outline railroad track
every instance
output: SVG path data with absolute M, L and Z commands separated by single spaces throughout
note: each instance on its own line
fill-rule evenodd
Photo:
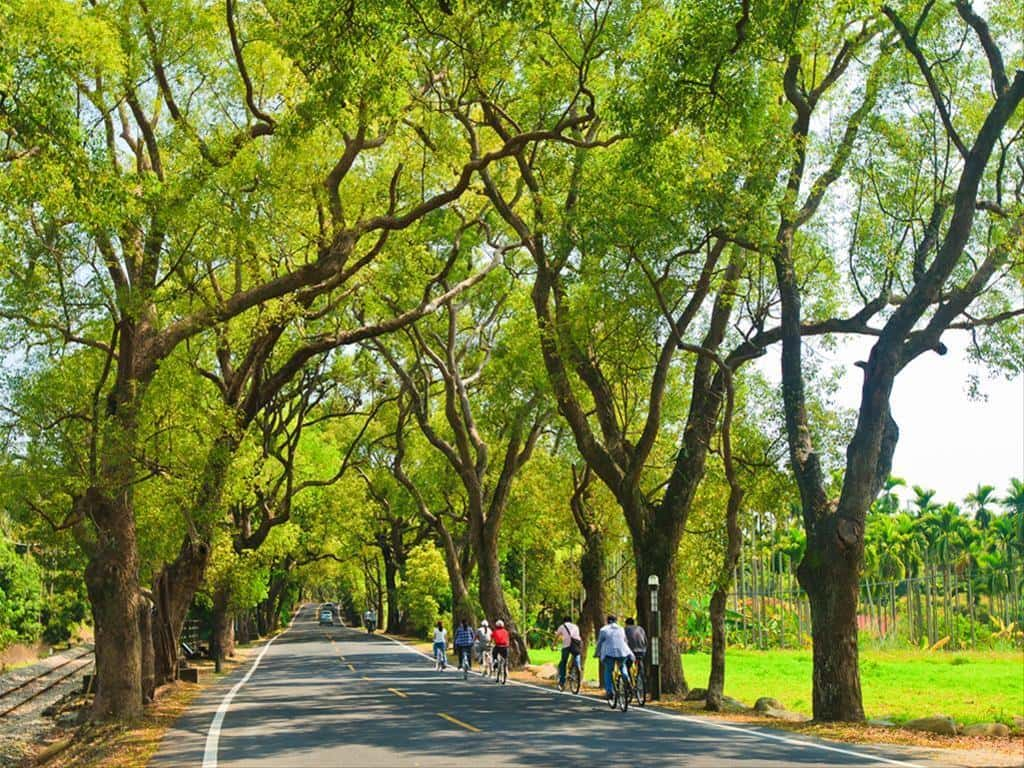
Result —
M 20 683 L 16 686 L 0 693 L 0 719 L 5 716 L 34 700 L 92 664 L 92 658 L 82 660 L 93 655 L 93 651 L 87 651 L 79 655 L 68 659 Z M 53 679 L 49 678 L 60 670 L 66 670 L 70 665 L 74 666 Z M 21 697 L 9 698 L 20 692 L 24 695 Z M 41 686 L 33 690 L 37 684 Z M 74 665 L 81 660 L 81 664 Z

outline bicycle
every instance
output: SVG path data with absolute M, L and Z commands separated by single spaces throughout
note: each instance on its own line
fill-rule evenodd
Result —
M 499 654 L 495 660 L 494 658 L 494 672 L 495 682 L 501 684 L 506 684 L 507 680 L 507 671 L 508 662 L 505 656 Z
M 572 656 L 573 660 L 567 671 L 566 682 L 573 695 L 578 695 L 580 689 L 582 673 L 580 654 Z
M 471 649 L 467 647 L 460 647 L 459 667 L 463 673 L 463 679 L 467 681 L 471 666 L 471 662 L 470 657 Z
M 613 671 L 613 687 L 614 695 L 609 701 L 609 706 L 613 709 L 618 708 L 623 712 L 627 712 L 630 700 L 634 695 L 634 689 L 628 669 L 624 665 L 622 660 L 611 662 L 615 664 Z
M 493 673 L 494 667 L 491 650 L 491 646 L 482 647 L 480 654 L 480 659 L 482 666 L 482 674 L 485 678 L 489 678 Z
M 635 663 L 635 672 L 631 674 L 631 680 L 634 691 L 634 698 L 638 706 L 645 706 L 647 696 L 646 685 L 646 671 L 644 667 L 644 660 L 638 656 Z
M 435 670 L 443 670 L 446 668 L 447 664 L 446 650 L 439 647 L 435 649 Z

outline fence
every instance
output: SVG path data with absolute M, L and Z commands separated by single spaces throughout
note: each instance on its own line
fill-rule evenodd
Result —
M 917 647 L 947 647 L 953 649 L 989 647 L 995 642 L 1024 646 L 1024 633 L 1021 628 L 1024 612 L 1021 587 L 1024 582 L 1024 567 L 983 571 L 957 571 L 947 567 L 932 569 L 923 576 L 893 581 L 867 580 L 860 583 L 860 609 L 858 617 L 861 639 L 888 645 L 908 644 Z M 729 629 L 733 642 L 764 649 L 775 647 L 805 647 L 810 641 L 810 608 L 806 594 L 799 586 L 792 571 L 760 575 L 756 571 L 734 581 L 736 588 L 729 596 Z

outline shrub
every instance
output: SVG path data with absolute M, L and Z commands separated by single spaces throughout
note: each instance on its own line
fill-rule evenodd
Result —
M 40 618 L 42 603 L 42 583 L 40 570 L 30 554 L 19 554 L 11 542 L 0 537 L 0 650 L 18 642 L 33 642 L 39 639 L 42 629 Z

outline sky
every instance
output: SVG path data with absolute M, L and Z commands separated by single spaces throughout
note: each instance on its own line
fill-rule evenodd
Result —
M 900 437 L 894 457 L 892 475 L 903 478 L 910 485 L 919 485 L 937 490 L 936 500 L 961 502 L 980 483 L 994 485 L 1000 498 L 1004 494 L 1011 477 L 1024 478 L 1024 376 L 1009 381 L 1004 377 L 994 377 L 966 359 L 966 336 L 947 333 L 943 338 L 949 349 L 945 356 L 927 353 L 914 360 L 897 378 L 891 400 L 893 415 L 900 429 Z M 859 404 L 862 375 L 853 363 L 866 359 L 871 339 L 846 337 L 844 346 L 815 354 L 847 371 L 834 401 L 840 406 L 856 410 Z M 775 382 L 779 377 L 778 349 L 759 361 L 759 367 Z M 980 377 L 979 391 L 986 399 L 972 399 L 969 393 L 969 377 L 973 374 Z

